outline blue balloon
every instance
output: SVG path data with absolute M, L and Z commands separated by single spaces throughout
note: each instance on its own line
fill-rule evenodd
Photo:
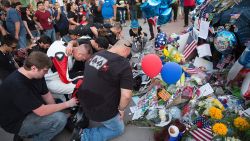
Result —
M 158 16 L 159 15 L 159 11 L 160 5 L 156 6 L 152 6 L 148 4 L 150 3 L 146 2 L 144 3 L 140 6 L 141 10 L 145 13 L 146 18 L 152 18 L 150 17 Z
M 140 7 L 141 9 L 146 8 L 149 6 L 149 3 L 145 2 L 141 4 Z
M 203 3 L 205 1 L 203 0 L 196 0 L 196 3 L 199 5 Z
M 170 85 L 171 84 L 175 84 L 181 77 L 182 73 L 182 69 L 180 65 L 176 63 L 172 62 L 168 62 L 164 64 L 162 69 L 161 72 L 161 76 L 164 82 L 165 82 Z
M 149 5 L 154 6 L 156 6 L 160 4 L 161 2 L 161 0 L 148 0 L 147 3 L 148 1 Z
M 169 8 L 165 10 L 160 14 L 164 16 L 169 16 L 171 14 L 172 10 L 172 8 Z
M 171 16 L 164 16 L 160 15 L 158 18 L 157 23 L 157 25 L 163 25 L 169 22 L 171 18 Z

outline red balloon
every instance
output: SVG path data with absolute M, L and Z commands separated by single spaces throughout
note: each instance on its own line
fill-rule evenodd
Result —
M 145 74 L 151 78 L 152 78 L 158 75 L 161 71 L 162 67 L 162 63 L 160 57 L 155 54 L 149 54 L 147 55 L 142 58 L 142 63 L 141 61 L 142 66 L 142 70 L 143 70 Z

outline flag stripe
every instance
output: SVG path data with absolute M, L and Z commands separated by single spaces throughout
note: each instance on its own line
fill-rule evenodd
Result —
M 194 138 L 196 141 L 211 141 L 213 137 L 212 130 L 211 132 L 211 127 L 207 127 L 209 128 L 199 128 L 192 131 L 190 131 L 190 133 Z
M 197 43 L 194 39 L 188 46 L 188 43 L 185 47 L 184 52 L 183 54 L 185 59 L 187 59 L 197 46 Z
M 208 140 L 207 139 L 211 140 L 212 138 L 212 132 L 206 132 L 206 130 L 200 129 L 198 127 L 199 132 L 204 136 L 204 139 Z

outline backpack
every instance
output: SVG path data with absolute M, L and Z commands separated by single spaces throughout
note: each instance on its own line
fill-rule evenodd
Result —
M 114 8 L 113 10 L 114 1 L 112 0 L 105 0 L 104 4 L 102 6 L 102 12 L 101 10 L 103 18 L 105 19 L 109 19 L 113 17 L 114 15 Z

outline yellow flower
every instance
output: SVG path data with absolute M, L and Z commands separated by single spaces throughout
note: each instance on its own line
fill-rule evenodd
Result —
M 215 134 L 222 136 L 225 136 L 227 134 L 228 130 L 226 125 L 222 123 L 217 123 L 213 125 L 212 130 Z
M 176 53 L 176 55 L 175 53 L 173 57 L 175 61 L 180 62 L 181 60 L 181 55 L 178 53 Z
M 234 119 L 234 126 L 238 128 L 240 129 L 238 130 L 244 131 L 249 129 L 250 128 L 250 124 L 249 123 L 246 119 L 241 117 L 236 117 L 238 118 Z
M 163 54 L 167 57 L 169 56 L 169 52 L 165 47 L 163 50 Z
M 212 102 L 213 105 L 217 107 L 223 111 L 224 111 L 224 107 L 222 103 L 217 99 L 213 99 Z
M 219 109 L 213 106 L 209 109 L 209 114 L 211 117 L 211 118 L 219 120 L 222 119 L 223 115 L 222 116 L 222 111 Z

